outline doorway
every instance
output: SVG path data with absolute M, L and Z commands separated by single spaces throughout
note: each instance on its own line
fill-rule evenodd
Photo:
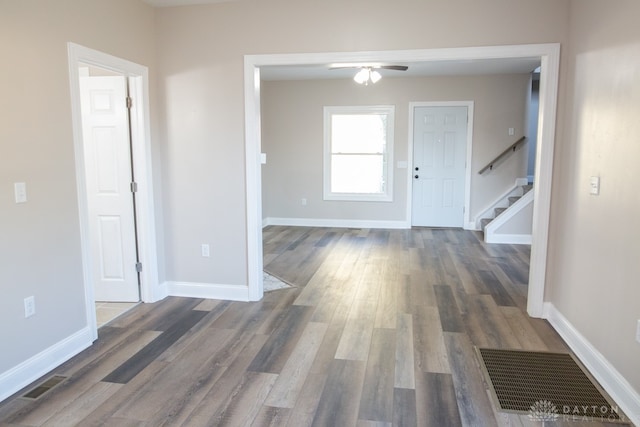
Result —
M 471 142 L 472 128 L 468 130 L 470 107 L 462 105 L 440 105 L 415 103 L 410 107 L 413 150 L 412 154 L 413 162 L 411 195 L 411 225 L 415 226 L 463 228 L 465 223 L 464 214 L 466 210 L 469 190 L 467 169 L 468 159 L 467 154 L 471 152 Z
M 98 328 L 131 308 L 140 301 L 138 263 L 138 257 L 135 215 L 135 193 L 131 184 L 136 181 L 131 150 L 130 120 L 128 104 L 129 94 L 128 79 L 121 74 L 86 64 L 80 64 L 79 72 L 85 172 L 91 246 L 90 251 L 91 262 L 95 267 L 93 286 Z
M 148 302 L 154 302 L 164 297 L 158 282 L 157 254 L 151 164 L 149 112 L 148 69 L 143 66 L 69 42 L 68 46 L 70 83 L 79 214 L 87 324 L 94 340 L 98 337 L 96 307 L 96 298 L 117 299 L 112 296 L 100 297 L 93 286 L 98 278 L 116 279 L 120 277 L 133 278 L 134 288 L 130 295 L 121 299 Z M 107 84 L 121 87 L 107 89 L 101 88 L 94 94 L 93 107 L 97 113 L 106 113 L 111 102 L 111 91 L 122 91 L 123 83 L 132 99 L 125 127 L 118 130 L 110 125 L 95 123 L 95 132 L 100 138 L 96 148 L 106 155 L 99 168 L 89 163 L 97 157 L 86 150 L 81 86 L 87 82 L 80 77 L 86 67 L 93 67 L 105 83 L 103 77 L 117 77 Z M 127 192 L 126 197 L 121 197 L 123 210 L 128 210 L 129 222 L 118 219 L 119 213 L 107 212 L 100 221 L 103 228 L 96 233 L 91 227 L 98 221 L 94 209 L 95 201 L 90 200 L 89 191 L 97 183 L 115 198 Z M 127 159 L 122 160 L 123 154 L 112 147 L 110 134 L 128 131 L 130 138 Z M 128 168 L 129 178 L 134 170 L 136 185 L 131 186 L 131 180 L 120 178 L 122 172 L 126 176 Z M 125 236 L 122 241 L 129 240 L 126 249 L 118 250 L 119 235 Z M 128 272 L 119 271 L 132 257 L 134 261 L 133 266 L 127 265 Z M 99 242 L 100 235 L 108 236 L 111 242 Z M 136 193 L 136 201 L 134 210 L 131 193 L 132 188 Z M 135 243 L 136 234 L 138 238 L 137 253 Z M 100 263 L 94 260 L 96 252 Z M 97 177 L 90 177 L 91 170 Z M 131 230 L 133 224 L 133 232 L 117 230 Z M 105 243 L 111 249 L 105 250 Z M 120 169 L 121 173 L 114 173 Z
M 260 86 L 260 68 L 271 66 L 312 65 L 324 67 L 328 64 L 346 62 L 392 62 L 470 61 L 484 59 L 539 58 L 541 65 L 540 94 L 540 120 L 536 153 L 534 219 L 527 305 L 528 314 L 534 317 L 545 317 L 544 298 L 552 180 L 560 57 L 560 45 L 556 43 L 516 45 L 410 50 L 354 52 L 246 55 L 244 61 L 246 193 L 247 255 L 247 278 L 250 300 L 260 300 L 263 295 L 262 271 L 263 263 L 262 254 L 261 169 Z

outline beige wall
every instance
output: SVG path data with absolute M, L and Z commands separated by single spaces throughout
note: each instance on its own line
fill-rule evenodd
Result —
M 640 392 L 640 344 L 635 341 L 636 322 L 640 317 L 640 227 L 637 220 L 640 215 L 640 198 L 637 183 L 640 178 L 638 162 L 640 158 L 640 28 L 636 22 L 640 12 L 640 3 L 634 0 L 623 0 L 611 3 L 594 0 L 572 0 L 571 43 L 566 52 L 563 104 L 564 132 L 558 137 L 552 203 L 547 298 L 610 363 Z M 599 196 L 589 196 L 589 176 L 601 177 L 601 192 Z
M 546 0 L 507 2 L 503 0 L 441 2 L 421 2 L 402 0 L 376 7 L 365 0 L 309 2 L 283 0 L 278 2 L 264 1 L 243 1 L 210 5 L 158 9 L 156 33 L 159 50 L 159 90 L 163 105 L 162 130 L 165 231 L 166 269 L 167 280 L 239 285 L 247 284 L 247 272 L 243 88 L 243 54 L 377 50 L 556 42 L 564 42 L 568 13 L 568 1 Z M 211 242 L 212 258 L 199 257 L 200 244 Z
M 0 332 L 0 374 L 75 333 L 86 326 L 71 114 L 67 53 L 67 42 L 71 41 L 152 67 L 155 54 L 153 9 L 140 2 L 127 0 L 71 0 L 62 2 L 45 0 L 0 0 L 0 51 L 2 55 L 0 74 L 0 225 Z M 13 182 L 27 182 L 28 203 L 14 204 Z M 28 319 L 24 318 L 23 298 L 35 296 L 36 315 Z
M 267 155 L 267 164 L 263 166 L 263 217 L 292 218 L 403 221 L 407 219 L 407 176 L 412 169 L 394 169 L 394 202 L 351 202 L 323 200 L 323 107 L 330 105 L 395 105 L 394 163 L 408 160 L 410 102 L 457 101 L 474 101 L 474 126 L 471 171 L 471 218 L 494 202 L 496 198 L 513 185 L 516 178 L 526 176 L 526 150 L 519 150 L 493 170 L 478 176 L 477 171 L 525 132 L 525 114 L 529 74 L 461 77 L 401 78 L 384 78 L 373 86 L 359 86 L 351 80 L 273 81 L 263 82 L 261 90 L 262 102 L 262 149 Z M 508 136 L 508 127 L 513 127 L 517 136 Z M 307 198 L 307 206 L 301 206 L 301 198 Z

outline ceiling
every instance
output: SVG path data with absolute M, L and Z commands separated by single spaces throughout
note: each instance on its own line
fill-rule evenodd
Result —
M 405 65 L 409 67 L 407 71 L 379 70 L 383 77 L 413 77 L 436 76 L 454 76 L 500 74 L 516 74 L 529 73 L 540 66 L 540 58 L 502 58 L 500 59 L 463 60 L 446 60 L 415 62 L 394 62 L 393 65 Z M 330 65 L 339 65 L 335 64 L 317 65 L 310 65 L 264 66 L 260 67 L 262 79 L 271 81 L 284 80 L 333 79 L 343 79 L 352 78 L 356 73 L 355 69 L 329 69 Z M 361 66 L 374 63 L 362 63 Z

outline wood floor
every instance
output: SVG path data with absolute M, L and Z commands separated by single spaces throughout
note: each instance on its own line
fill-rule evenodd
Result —
M 387 230 L 269 227 L 264 230 L 265 270 L 297 287 L 266 293 L 263 301 L 250 303 L 170 297 L 156 304 L 142 304 L 99 330 L 99 340 L 90 348 L 51 373 L 69 377 L 36 401 L 15 397 L 0 404 L 0 426 L 158 426 L 163 425 L 290 426 L 522 426 L 543 425 L 523 415 L 498 413 L 493 407 L 479 368 L 473 346 L 569 352 L 565 344 L 545 321 L 528 317 L 525 312 L 529 258 L 529 246 L 485 245 L 476 232 L 433 229 Z M 608 425 L 603 423 L 566 421 L 544 425 L 591 426 Z

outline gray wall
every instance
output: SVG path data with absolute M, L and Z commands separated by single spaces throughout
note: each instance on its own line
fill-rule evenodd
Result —
M 384 221 L 403 221 L 407 219 L 407 176 L 412 169 L 394 169 L 394 202 L 362 202 L 324 201 L 322 185 L 323 167 L 323 107 L 329 105 L 395 105 L 394 163 L 408 160 L 409 134 L 409 103 L 421 101 L 474 101 L 474 127 L 471 172 L 471 219 L 514 184 L 515 179 L 526 175 L 526 150 L 519 150 L 493 170 L 481 175 L 476 174 L 485 164 L 525 133 L 525 114 L 529 74 L 457 77 L 405 78 L 396 77 L 384 78 L 374 85 L 360 86 L 350 80 L 266 81 L 261 86 L 262 112 L 262 149 L 267 155 L 267 164 L 263 166 L 263 217 L 268 218 L 357 219 Z M 508 127 L 514 127 L 516 136 L 508 136 Z M 307 206 L 302 206 L 300 198 L 307 198 Z

